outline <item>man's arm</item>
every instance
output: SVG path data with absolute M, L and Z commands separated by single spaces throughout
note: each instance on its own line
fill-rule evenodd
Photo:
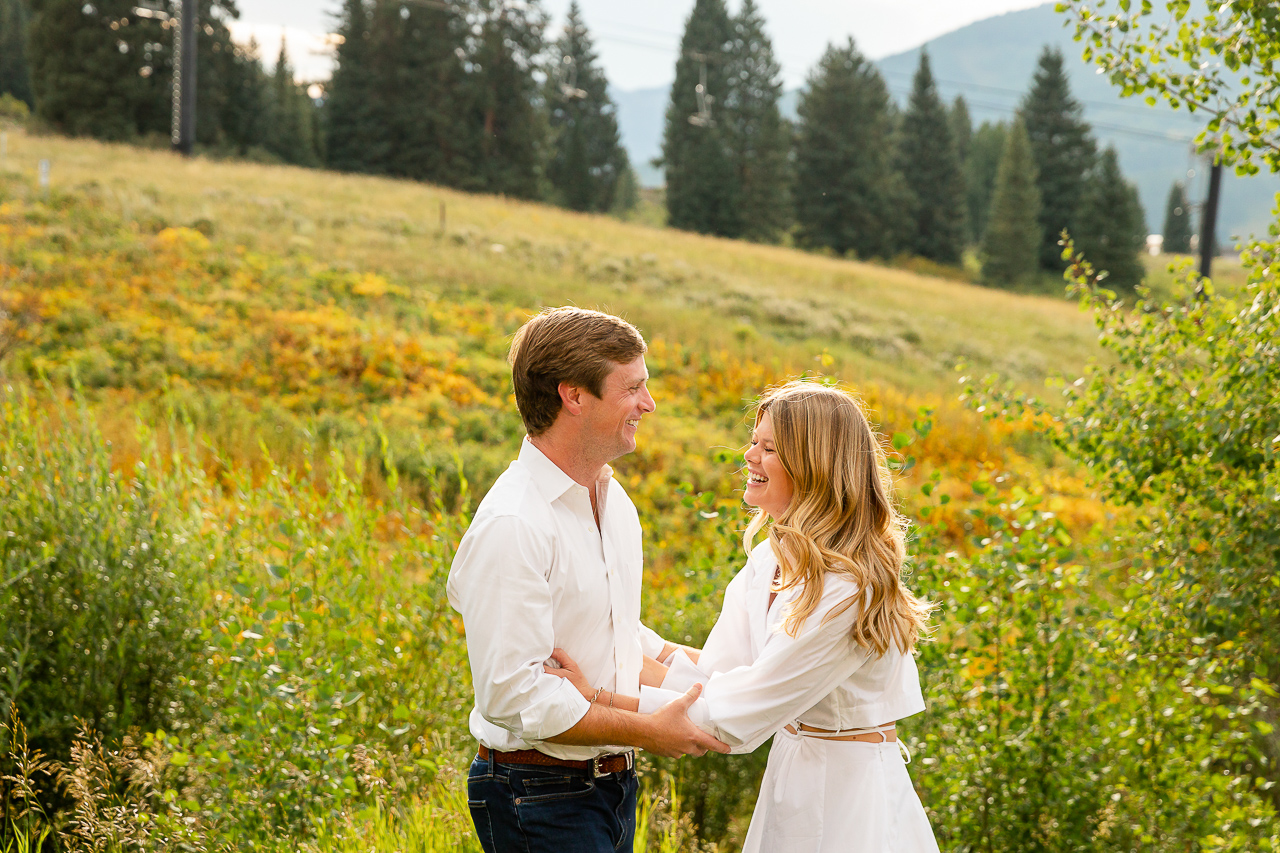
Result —
M 670 757 L 689 755 L 701 756 L 708 751 L 728 753 L 729 746 L 697 728 L 687 716 L 687 710 L 701 693 L 701 684 L 695 684 L 688 692 L 651 714 L 641 714 L 592 704 L 586 715 L 567 731 L 545 739 L 549 742 L 568 745 L 620 744 L 634 746 L 655 754 Z

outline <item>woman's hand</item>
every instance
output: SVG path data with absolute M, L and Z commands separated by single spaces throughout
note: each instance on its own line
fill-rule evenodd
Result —
M 586 699 L 591 700 L 596 693 L 596 691 L 585 677 L 577 663 L 563 650 L 559 648 L 554 648 L 551 658 L 559 664 L 559 668 L 552 667 L 544 664 L 545 672 L 569 680 L 573 685 Z

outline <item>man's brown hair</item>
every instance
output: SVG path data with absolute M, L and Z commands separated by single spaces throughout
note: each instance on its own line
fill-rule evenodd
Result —
M 528 434 L 533 437 L 544 433 L 552 426 L 562 406 L 558 387 L 561 382 L 584 388 L 597 398 L 601 396 L 605 379 L 615 366 L 632 362 L 646 352 L 647 346 L 639 331 L 629 323 L 613 315 L 574 307 L 563 307 L 543 310 L 517 331 L 512 342 L 508 358 L 513 370 L 513 383 L 517 406 Z

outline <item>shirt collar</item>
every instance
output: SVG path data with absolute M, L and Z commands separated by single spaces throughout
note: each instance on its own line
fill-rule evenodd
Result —
M 540 492 L 549 503 L 558 499 L 571 489 L 579 485 L 530 441 L 527 435 L 523 440 L 518 459 L 531 473 L 534 481 Z M 600 489 L 612 479 L 613 472 L 610 466 L 606 465 L 602 469 L 596 485 L 597 489 L 607 493 L 607 489 Z

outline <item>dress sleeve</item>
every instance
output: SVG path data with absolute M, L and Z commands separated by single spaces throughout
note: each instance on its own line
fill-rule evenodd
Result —
M 830 620 L 825 616 L 857 592 L 851 583 L 828 579 L 822 600 L 794 639 L 780 629 L 768 637 L 757 661 L 710 674 L 702 695 L 689 710 L 690 719 L 710 734 L 729 744 L 735 754 L 753 751 L 777 731 L 815 705 L 867 661 L 868 651 L 853 640 L 851 630 L 859 609 L 856 604 Z M 679 694 L 663 689 L 643 688 L 641 712 L 665 703 Z
M 450 571 L 447 587 L 450 603 L 463 618 L 478 712 L 487 720 L 526 740 L 542 740 L 562 733 L 577 723 L 589 710 L 589 703 L 566 679 L 544 673 L 543 664 L 555 650 L 551 595 L 546 573 L 553 557 L 551 543 L 528 523 L 514 516 L 496 516 L 470 528 L 459 548 Z

